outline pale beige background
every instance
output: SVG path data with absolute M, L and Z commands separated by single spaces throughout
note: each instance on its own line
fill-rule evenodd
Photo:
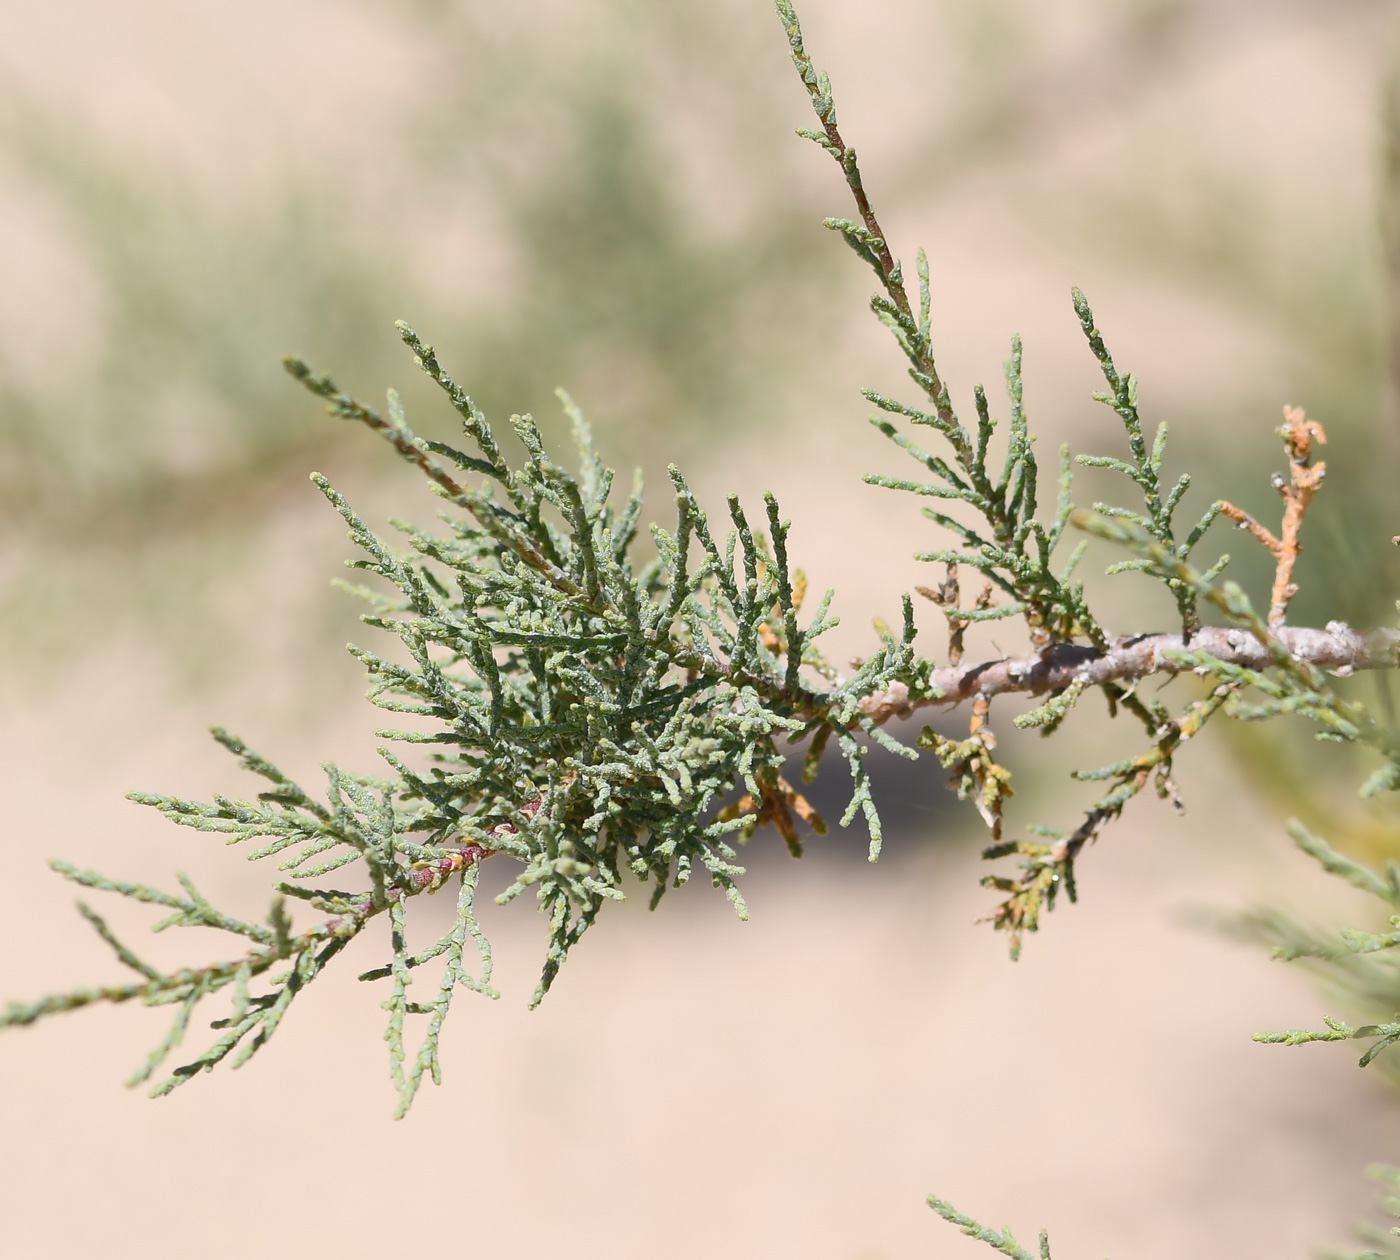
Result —
M 462 998 L 445 1040 L 445 1083 L 394 1124 L 376 994 L 352 974 L 380 959 L 376 941 L 300 1000 L 275 1042 L 251 1064 L 151 1103 L 118 1083 L 159 1034 L 144 1010 L 90 1012 L 0 1037 L 0 1253 L 6 1257 L 495 1255 L 833 1258 L 987 1255 L 922 1206 L 931 1190 L 1028 1241 L 1045 1224 L 1061 1257 L 1303 1256 L 1368 1208 L 1364 1164 L 1396 1155 L 1391 1097 L 1341 1047 L 1263 1048 L 1248 1040 L 1256 1029 L 1316 1022 L 1325 1008 L 1300 975 L 1181 924 L 1187 907 L 1298 900 L 1329 919 L 1350 904 L 1311 898 L 1308 870 L 1218 752 L 1196 749 L 1184 776 L 1195 808 L 1180 822 L 1144 800 L 1082 865 L 1083 905 L 1059 911 L 1014 968 L 984 925 L 975 835 L 950 819 L 936 774 L 878 869 L 848 858 L 859 829 L 815 845 L 811 863 L 787 865 L 761 836 L 744 925 L 706 888 L 685 889 L 649 919 L 640 900 L 603 919 L 538 1013 L 525 1012 L 542 935 L 527 903 L 490 915 L 503 1001 Z M 1191 7 L 1174 70 L 1125 93 L 1144 68 L 1109 37 L 1132 5 L 930 6 L 809 4 L 812 46 L 837 77 L 844 125 L 890 193 L 890 231 L 928 244 L 940 285 L 939 336 L 953 381 L 995 380 L 1010 330 L 1025 334 L 1032 411 L 1054 441 L 1109 442 L 1064 293 L 1084 284 L 1149 401 L 1198 451 L 1264 453 L 1275 409 L 1300 381 L 1293 327 L 1251 291 L 1235 301 L 1154 257 L 1153 236 L 1196 213 L 1203 172 L 1240 177 L 1276 214 L 1268 229 L 1320 269 L 1371 266 L 1377 102 L 1388 20 L 1384 5 Z M 121 799 L 131 786 L 196 795 L 248 788 L 201 732 L 215 718 L 309 778 L 323 756 L 369 765 L 373 727 L 352 662 L 317 665 L 323 644 L 360 631 L 309 595 L 345 552 L 340 525 L 301 481 L 302 467 L 276 497 L 225 510 L 244 557 L 211 601 L 228 653 L 184 654 L 196 626 L 175 606 L 134 622 L 105 587 L 65 614 L 85 630 L 61 666 L 32 650 L 48 631 L 17 619 L 1 739 L 9 893 L 0 916 L 0 995 L 23 997 L 113 974 L 99 943 L 80 935 L 68 889 L 43 868 L 50 855 L 156 883 L 183 867 L 212 895 L 256 913 L 266 876 Z M 65 3 L 0 6 L 0 74 L 64 107 L 122 152 L 149 155 L 249 205 L 272 192 L 313 142 L 321 160 L 358 159 L 344 195 L 374 232 L 401 166 L 387 122 L 437 66 L 403 11 L 372 6 Z M 895 384 L 898 368 L 859 308 L 864 282 L 842 274 L 826 335 L 723 443 L 689 439 L 694 480 L 710 503 L 728 489 L 779 492 L 813 582 L 841 590 L 840 653 L 866 650 L 870 613 L 896 614 L 898 588 L 926 577 L 906 555 L 926 542 L 914 506 L 853 484 L 854 469 L 895 467 L 862 421 L 861 383 Z M 37 373 L 68 345 L 80 380 L 85 345 L 101 343 L 103 301 L 50 209 L 14 170 L 0 181 L 0 325 L 6 360 Z M 1019 13 L 1042 56 L 1027 136 L 938 180 L 953 143 L 922 126 L 977 83 L 919 73 L 917 54 L 949 29 L 991 57 Z M 458 281 L 509 287 L 511 265 L 404 195 L 424 247 L 418 299 L 452 305 Z M 728 5 L 747 74 L 784 74 L 780 37 L 764 3 Z M 627 20 L 626 5 L 542 9 L 540 41 L 596 38 L 595 22 Z M 344 479 L 377 521 L 411 484 L 343 459 Z M 815 155 L 790 167 L 812 216 L 846 212 Z M 179 456 L 196 466 L 220 451 L 217 409 Z M 658 421 L 639 457 L 659 472 L 671 436 Z M 1076 807 L 1037 784 L 1036 802 L 1057 818 Z M 612 435 L 598 422 L 604 452 L 630 456 L 635 438 Z M 694 202 L 706 214 L 706 151 L 700 144 Z M 605 373 L 579 400 L 606 414 Z M 793 86 L 788 122 L 806 122 Z

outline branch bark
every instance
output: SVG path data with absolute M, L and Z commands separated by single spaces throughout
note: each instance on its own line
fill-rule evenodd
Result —
M 1223 661 L 1259 671 L 1274 663 L 1266 646 L 1249 631 L 1224 627 L 1203 627 L 1186 640 L 1180 633 L 1151 633 L 1119 638 L 1103 651 L 1081 644 L 1055 643 L 1037 653 L 967 666 L 955 665 L 933 671 L 932 682 L 943 694 L 937 698 L 912 702 L 906 689 L 872 693 L 862 703 L 862 711 L 880 721 L 907 716 L 920 707 L 956 704 L 966 700 L 1009 693 L 1036 695 L 1057 691 L 1080 679 L 1090 686 L 1113 682 L 1130 684 L 1158 672 L 1178 673 L 1183 667 L 1164 655 L 1169 649 L 1205 652 Z M 1357 630 L 1340 622 L 1330 622 L 1325 628 L 1279 627 L 1271 634 L 1296 660 L 1343 675 L 1364 669 L 1393 668 L 1400 664 L 1400 629 Z

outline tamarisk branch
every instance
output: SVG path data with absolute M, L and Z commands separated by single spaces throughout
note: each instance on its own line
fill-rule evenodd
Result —
M 1035 653 L 969 665 L 952 665 L 931 671 L 930 684 L 940 694 L 914 700 L 899 685 L 865 697 L 861 710 L 880 721 L 907 716 L 918 708 L 948 705 L 1010 693 L 1038 695 L 1056 692 L 1077 684 L 1084 688 L 1112 683 L 1134 683 L 1159 672 L 1176 673 L 1200 668 L 1176 655 L 1184 652 L 1206 654 L 1227 665 L 1254 670 L 1264 669 L 1275 663 L 1268 647 L 1255 636 L 1240 629 L 1209 626 L 1196 631 L 1189 639 L 1178 633 L 1148 633 L 1122 637 L 1112 642 L 1106 651 L 1082 644 L 1054 643 Z M 1393 668 L 1400 664 L 1400 629 L 1357 630 L 1340 622 L 1330 622 L 1324 629 L 1280 626 L 1271 633 L 1295 661 L 1345 676 L 1359 670 Z
M 987 860 L 1014 859 L 981 881 L 1003 897 L 986 918 L 1009 936 L 1013 956 L 1061 894 L 1074 901 L 1077 856 L 1146 789 L 1180 810 L 1173 760 L 1214 719 L 1304 718 L 1327 740 L 1365 745 L 1384 760 L 1362 793 L 1400 790 L 1400 732 L 1327 678 L 1400 665 L 1400 630 L 1286 626 L 1304 514 L 1323 482 L 1322 427 L 1291 407 L 1281 434 L 1291 470 L 1272 479 L 1284 505 L 1277 535 L 1231 503 L 1212 496 L 1183 517 L 1192 476 L 1164 477 L 1168 427 L 1144 422 L 1136 377 L 1116 362 L 1084 293 L 1072 291 L 1073 310 L 1106 387 L 1092 396 L 1112 414 L 1110 451 L 1040 461 L 1025 405 L 1021 339 L 1011 338 L 1002 420 L 980 384 L 961 416 L 933 353 L 934 285 L 922 250 L 910 284 L 874 212 L 853 151 L 839 132 L 830 82 L 809 57 L 791 0 L 776 0 L 796 68 L 820 126 L 800 131 L 839 166 L 857 217 L 826 220 L 876 277 L 871 308 L 900 349 L 917 401 L 869 389 L 873 427 L 905 455 L 907 476 L 867 474 L 865 482 L 917 497 L 943 537 L 915 559 L 945 568 L 941 585 L 915 587 L 947 621 L 944 664 L 918 650 L 913 596 L 903 595 L 901 627 L 874 619 L 879 643 L 841 676 L 817 643 L 837 623 L 829 590 L 812 610 L 776 497 L 765 494 L 765 521 L 751 523 L 737 495 L 728 496 L 728 527 L 711 520 L 677 466 L 669 466 L 675 520 L 644 523 L 641 472 L 624 500 L 579 408 L 559 393 L 577 452 L 576 465 L 557 461 L 532 415 L 511 414 L 507 425 L 524 458 L 509 459 L 486 416 L 413 329 L 399 323 L 399 336 L 456 415 L 462 447 L 416 435 L 395 390 L 381 413 L 292 355 L 285 367 L 336 418 L 371 429 L 447 504 L 435 529 L 394 522 L 403 539 L 390 546 L 319 473 L 312 478 L 349 529 L 366 625 L 388 636 L 390 652 L 351 648 L 369 675 L 368 699 L 396 724 L 381 728 L 377 774 L 325 765 L 326 791 L 313 794 L 224 730 L 213 734 L 261 783 L 252 799 L 132 794 L 177 825 L 212 834 L 281 872 L 266 924 L 220 912 L 182 875 L 183 896 L 55 864 L 73 882 L 168 911 L 153 927 L 213 927 L 242 939 L 237 958 L 163 972 L 140 959 L 86 906 L 79 910 L 134 978 L 0 1009 L 0 1029 L 104 1001 L 175 1007 L 171 1028 L 132 1080 L 144 1082 L 180 1043 L 205 998 L 232 998 L 212 1044 L 155 1088 L 160 1094 L 224 1061 L 235 1067 L 267 1043 L 294 999 L 373 919 L 387 929 L 387 958 L 360 979 L 387 982 L 385 1038 L 401 1116 L 425 1079 L 439 1079 L 438 1038 L 458 988 L 490 996 L 491 951 L 473 910 L 484 858 L 515 864 L 499 902 L 533 896 L 549 926 L 534 1006 L 605 906 L 650 883 L 652 903 L 699 876 L 746 916 L 739 847 L 771 825 L 795 858 L 803 853 L 801 827 L 825 835 L 825 821 L 786 776 L 794 744 L 805 744 L 803 783 L 844 762 L 851 790 L 839 827 L 864 819 L 872 862 L 879 859 L 883 832 L 866 758 L 873 745 L 913 760 L 928 752 L 988 826 Z M 1038 697 L 1013 723 L 1052 736 L 1093 689 L 1144 741 L 1120 761 L 1071 774 L 1096 788 L 1062 830 L 1008 817 L 1012 770 L 998 761 L 992 718 L 998 695 Z M 1076 571 L 1091 541 L 1091 534 L 1119 549 L 1103 577 L 1132 571 L 1158 583 L 1176 606 L 1179 630 L 1111 637 Z M 1222 573 L 1230 557 L 1196 558 L 1220 516 L 1248 530 L 1276 559 L 1268 621 Z M 967 664 L 964 635 L 976 624 L 1019 620 L 1032 646 L 1027 654 Z M 965 739 L 925 726 L 912 748 L 883 728 L 891 719 L 967 701 L 971 712 Z M 412 953 L 408 920 L 422 900 L 455 885 L 458 906 L 447 931 Z M 1075 511 L 1074 465 L 1102 470 L 1127 494 Z M 1137 683 L 1157 673 L 1201 676 L 1177 707 Z M 284 898 L 304 901 L 328 920 L 296 935 Z M 427 1021 L 416 1056 L 404 1040 L 409 1018 Z M 1400 866 L 1388 878 L 1400 906 Z M 1223 626 L 1201 625 L 1206 605 Z

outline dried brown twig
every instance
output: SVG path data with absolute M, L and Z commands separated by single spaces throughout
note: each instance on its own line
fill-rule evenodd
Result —
M 1305 511 L 1325 478 L 1325 463 L 1311 464 L 1314 443 L 1325 444 L 1327 440 L 1322 425 L 1307 419 L 1304 409 L 1284 406 L 1285 423 L 1280 432 L 1290 458 L 1290 477 L 1286 482 L 1281 474 L 1274 474 L 1273 484 L 1285 503 L 1281 538 L 1277 537 L 1243 510 L 1228 502 L 1222 504 L 1221 513 L 1249 531 L 1275 557 L 1276 565 L 1268 623 L 1272 629 L 1284 625 L 1288 604 L 1299 591 L 1291 576 L 1302 546 L 1299 537 Z
M 965 631 L 971 623 L 971 619 L 957 615 L 960 609 L 960 591 L 957 563 L 947 563 L 945 581 L 935 588 L 919 585 L 914 589 L 923 597 L 934 603 L 942 609 L 948 622 L 948 658 L 951 666 L 959 665 L 963 656 Z M 989 580 L 973 605 L 975 611 L 984 611 L 992 607 L 993 585 Z
M 827 835 L 827 826 L 823 818 L 802 793 L 798 792 L 781 774 L 770 770 L 756 776 L 761 795 L 758 801 L 750 792 L 718 813 L 718 819 L 727 820 L 749 815 L 748 835 L 766 825 L 774 825 L 793 857 L 801 857 L 803 850 L 794 820 L 794 814 L 809 826 L 816 835 Z

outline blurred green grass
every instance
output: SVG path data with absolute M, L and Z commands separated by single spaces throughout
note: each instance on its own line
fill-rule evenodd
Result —
M 372 399 L 394 382 L 414 406 L 429 399 L 391 325 L 403 315 L 441 346 L 454 371 L 495 417 L 532 409 L 555 428 L 553 389 L 562 382 L 606 406 L 600 424 L 614 448 L 665 443 L 665 458 L 693 455 L 716 433 L 751 416 L 770 382 L 776 350 L 807 333 L 837 258 L 791 231 L 805 210 L 774 156 L 790 137 L 773 74 L 736 76 L 722 14 L 687 10 L 668 16 L 605 2 L 591 15 L 611 34 L 569 46 L 535 39 L 530 17 L 505 22 L 482 6 L 426 6 L 416 15 L 365 5 L 421 49 L 430 73 L 345 170 L 308 149 L 269 192 L 241 200 L 207 181 L 158 154 L 132 152 L 84 117 L 12 82 L 2 86 L 0 156 L 45 211 L 99 297 L 91 350 L 37 362 L 0 356 L 0 501 L 7 531 L 6 638 L 40 650 L 119 615 L 173 610 L 165 595 L 179 594 L 181 617 L 201 623 L 196 551 L 213 546 L 210 578 L 234 561 L 237 542 L 304 485 L 309 467 L 331 465 L 372 480 L 392 466 L 370 440 L 331 425 L 280 372 L 280 354 L 293 348 Z M 723 80 L 731 116 L 707 115 L 734 193 L 698 212 L 683 192 L 714 171 L 686 173 L 659 88 L 635 68 L 670 58 L 712 88 Z

